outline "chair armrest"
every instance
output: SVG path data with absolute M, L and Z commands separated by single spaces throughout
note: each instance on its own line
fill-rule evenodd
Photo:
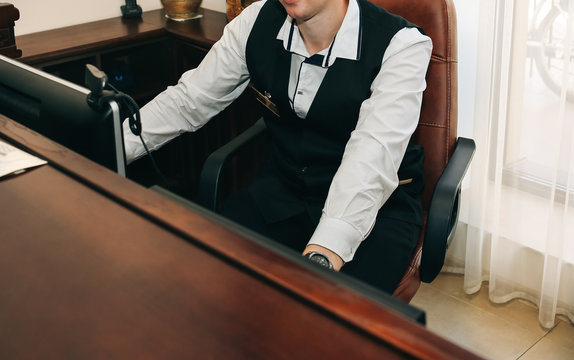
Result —
M 235 154 L 263 134 L 266 129 L 264 121 L 261 117 L 258 121 L 245 131 L 209 155 L 204 164 L 200 176 L 198 188 L 197 203 L 213 211 L 217 211 L 218 200 L 218 196 L 220 188 L 223 169 L 228 160 Z
M 475 143 L 472 139 L 458 138 L 455 149 L 435 187 L 429 208 L 423 245 L 420 272 L 421 280 L 428 283 L 432 282 L 439 273 L 444 263 L 445 255 L 455 230 L 458 218 L 460 191 L 463 178 L 469 166 L 476 147 Z

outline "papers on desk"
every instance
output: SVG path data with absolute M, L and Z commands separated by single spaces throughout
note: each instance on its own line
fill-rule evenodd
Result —
M 24 171 L 29 168 L 39 166 L 47 163 L 48 162 L 27 153 L 7 143 L 0 140 L 0 178 L 10 174 L 17 174 Z

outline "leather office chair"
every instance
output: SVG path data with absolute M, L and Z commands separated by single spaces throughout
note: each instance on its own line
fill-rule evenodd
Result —
M 393 295 L 408 302 L 414 296 L 420 285 L 420 281 L 429 282 L 433 281 L 442 268 L 446 251 L 451 241 L 457 221 L 461 182 L 471 160 L 475 147 L 474 141 L 457 137 L 457 58 L 456 15 L 452 0 L 370 0 L 391 12 L 401 16 L 422 27 L 433 42 L 433 52 L 427 75 L 427 88 L 424 93 L 419 124 L 414 136 L 414 141 L 425 148 L 424 168 L 425 172 L 425 186 L 422 194 L 425 223 L 421 235 L 408 269 Z M 265 124 L 260 121 L 246 131 L 211 155 L 207 160 L 202 171 L 198 193 L 198 203 L 217 212 L 218 208 L 223 167 L 238 151 L 255 138 L 265 132 Z

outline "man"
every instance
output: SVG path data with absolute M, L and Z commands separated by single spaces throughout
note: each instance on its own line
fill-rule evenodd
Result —
M 177 86 L 169 88 L 142 109 L 143 137 L 153 151 L 182 132 L 197 130 L 240 95 L 250 82 L 272 102 L 271 111 L 266 111 L 265 118 L 271 141 L 263 169 L 248 189 L 232 196 L 224 211 L 227 216 L 269 237 L 300 251 L 311 259 L 337 271 L 341 270 L 388 292 L 394 291 L 407 266 L 418 237 L 422 220 L 420 197 L 422 186 L 422 149 L 408 142 L 417 125 L 426 73 L 432 49 L 431 41 L 415 26 L 365 0 L 264 0 L 252 4 L 227 26 L 221 40 L 215 44 L 199 67 L 184 74 Z M 137 139 L 125 131 L 128 162 L 145 153 Z

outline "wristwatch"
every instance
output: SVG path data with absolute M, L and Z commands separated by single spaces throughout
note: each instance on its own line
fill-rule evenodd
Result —
M 327 256 L 319 252 L 316 252 L 312 251 L 305 254 L 305 257 L 311 261 L 329 269 L 333 269 L 333 265 L 332 263 Z

